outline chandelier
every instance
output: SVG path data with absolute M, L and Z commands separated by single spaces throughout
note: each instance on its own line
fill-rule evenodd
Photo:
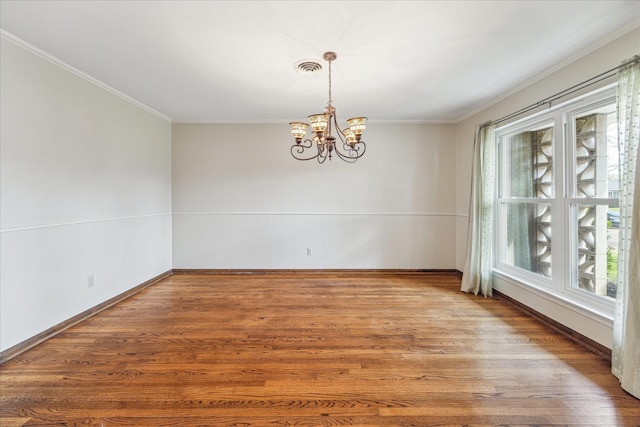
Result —
M 345 162 L 353 163 L 365 154 L 366 146 L 361 137 L 365 129 L 367 117 L 355 117 L 347 120 L 347 127 L 342 129 L 337 125 L 336 108 L 332 105 L 331 64 L 337 57 L 336 52 L 326 52 L 322 55 L 324 60 L 328 61 L 329 77 L 329 99 L 323 113 L 309 115 L 308 120 L 312 127 L 312 139 L 305 139 L 309 124 L 302 122 L 290 122 L 290 129 L 296 143 L 291 147 L 291 155 L 298 160 L 309 160 L 316 159 L 321 164 L 325 162 L 327 158 L 331 160 L 334 154 Z M 331 133 L 335 130 L 336 139 Z

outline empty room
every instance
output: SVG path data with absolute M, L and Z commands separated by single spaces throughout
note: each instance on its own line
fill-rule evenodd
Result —
M 640 426 L 640 1 L 206 1 L 0 0 L 0 426 L 283 426 L 488 426 L 509 425 Z

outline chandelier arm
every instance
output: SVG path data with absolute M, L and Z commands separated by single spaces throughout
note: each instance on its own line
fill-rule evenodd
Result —
M 318 152 L 316 158 L 319 164 L 323 164 L 329 156 L 329 150 L 327 145 L 323 144 L 317 144 L 317 148 Z
M 292 145 L 290 150 L 293 157 L 298 160 L 312 160 L 317 158 L 321 156 L 320 150 L 315 156 L 309 157 L 301 157 L 295 154 L 302 154 L 308 149 L 313 148 L 313 142 L 307 138 L 304 143 L 296 144 Z
M 337 132 L 337 134 L 341 142 L 342 142 L 344 145 L 346 136 L 345 136 L 343 131 L 342 130 L 339 126 L 337 122 L 337 114 L 334 112 L 332 116 L 335 128 Z
M 366 145 L 364 141 L 360 141 L 353 146 L 344 143 L 342 151 L 336 143 L 332 152 L 332 153 L 336 154 L 340 159 L 348 163 L 353 163 L 358 159 L 363 156 L 366 150 Z M 306 139 L 304 143 L 292 145 L 290 150 L 292 155 L 295 159 L 304 161 L 316 159 L 320 165 L 324 163 L 329 156 L 329 152 L 327 149 L 322 150 L 317 146 L 317 154 L 310 157 L 301 157 L 296 154 L 303 154 L 308 149 L 313 148 L 313 141 Z
M 355 163 L 355 161 L 360 157 L 354 157 L 348 154 L 343 153 L 341 152 L 336 148 L 334 151 L 335 154 L 342 160 L 348 163 Z
M 318 144 L 317 142 L 317 146 L 318 154 L 319 158 L 322 158 L 327 157 L 328 152 L 328 148 L 326 144 L 324 143 Z
M 346 158 L 353 159 L 353 162 L 363 156 L 366 150 L 366 145 L 363 140 L 351 146 L 345 143 L 342 149 L 343 151 L 339 150 L 336 145 L 334 152 L 336 152 L 340 158 L 344 159 Z
M 317 160 L 319 164 L 323 164 L 326 160 L 327 158 L 326 154 L 325 156 L 319 155 L 315 157 L 317 157 Z
M 294 147 L 298 147 L 298 153 L 301 153 L 306 149 L 313 147 L 313 142 L 309 139 L 304 139 L 306 140 L 302 141 L 299 143 L 294 144 L 292 148 Z
M 364 141 L 360 141 L 356 143 L 352 149 L 354 149 L 360 154 L 357 155 L 357 159 L 358 158 L 362 157 L 365 153 L 366 149 L 366 144 Z M 355 149 L 355 146 L 356 147 L 360 147 L 361 145 L 362 149 L 360 152 L 360 148 Z

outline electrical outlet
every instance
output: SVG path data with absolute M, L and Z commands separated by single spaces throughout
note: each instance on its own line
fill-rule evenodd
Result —
M 307 256 L 313 255 L 312 254 L 312 248 L 307 248 Z
M 92 274 L 88 276 L 88 278 L 87 287 L 90 288 L 94 286 L 95 284 L 95 279 L 93 274 Z

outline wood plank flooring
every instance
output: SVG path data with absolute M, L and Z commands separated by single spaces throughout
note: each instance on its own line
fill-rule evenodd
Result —
M 624 392 L 610 372 L 609 363 L 499 300 L 477 297 L 459 292 L 459 276 L 452 274 L 288 273 L 200 275 L 182 274 L 171 276 L 0 366 L 0 426 L 26 425 L 151 426 L 344 426 L 545 425 L 640 426 L 640 402 Z

